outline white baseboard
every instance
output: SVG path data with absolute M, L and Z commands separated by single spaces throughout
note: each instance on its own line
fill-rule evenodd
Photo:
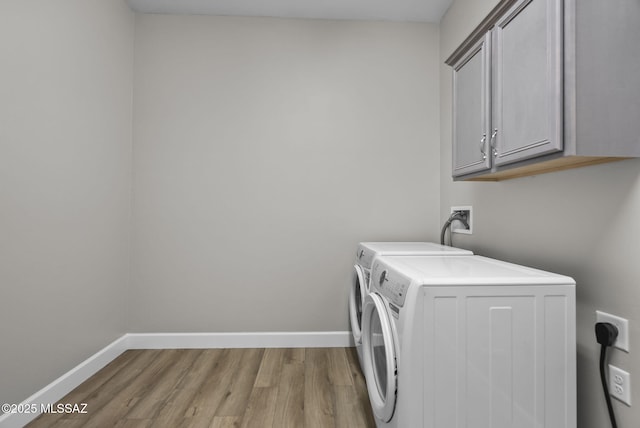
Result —
M 129 349 L 171 349 L 190 348 L 194 349 L 203 348 L 290 348 L 313 347 L 352 347 L 354 344 L 351 332 L 268 332 L 246 333 L 133 333 L 127 334 Z
M 55 403 L 125 351 L 129 349 L 232 348 L 290 348 L 313 347 L 351 347 L 355 345 L 350 331 L 339 332 L 280 332 L 270 333 L 266 332 L 250 333 L 132 333 L 126 334 L 109 345 L 22 402 L 23 406 L 36 404 L 38 412 L 34 413 L 6 413 L 0 416 L 0 428 L 20 428 L 40 415 L 41 404 L 47 405 Z
M 55 380 L 23 401 L 19 406 L 25 407 L 35 404 L 36 413 L 6 413 L 0 416 L 0 428 L 20 428 L 39 416 L 41 409 L 41 405 L 53 404 L 58 401 L 129 348 L 128 345 L 126 335 L 124 335 L 107 346 L 77 366 Z

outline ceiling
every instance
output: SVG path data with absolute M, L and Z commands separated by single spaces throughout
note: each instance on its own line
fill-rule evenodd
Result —
M 234 16 L 258 16 L 292 18 L 333 19 L 387 21 L 439 22 L 453 0 L 127 0 L 133 10 L 145 13 L 178 14 L 200 14 Z

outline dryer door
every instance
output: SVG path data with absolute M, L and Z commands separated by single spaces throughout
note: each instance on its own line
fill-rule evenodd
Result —
M 386 308 L 385 301 L 378 293 L 373 293 L 366 297 L 362 320 L 363 330 L 363 363 L 368 391 L 373 412 L 377 418 L 385 422 L 390 421 L 394 413 L 397 393 L 397 358 L 395 345 L 397 341 L 393 331 L 390 316 Z
M 361 322 L 364 299 L 366 295 L 366 291 L 365 275 L 360 265 L 354 265 L 354 275 L 349 298 L 349 305 L 350 319 L 353 337 L 356 344 L 361 344 L 362 326 Z

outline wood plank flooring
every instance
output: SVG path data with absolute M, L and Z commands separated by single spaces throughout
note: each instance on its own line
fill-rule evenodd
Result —
M 363 377 L 354 348 L 309 348 L 281 349 L 270 348 L 266 349 L 192 349 L 170 350 L 131 350 L 124 353 L 58 402 L 65 404 L 87 403 L 87 414 L 44 414 L 26 426 L 31 428 L 116 427 L 122 428 L 139 427 L 294 428 L 347 428 L 375 428 Z

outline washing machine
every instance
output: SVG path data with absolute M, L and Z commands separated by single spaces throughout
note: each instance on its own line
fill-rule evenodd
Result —
M 360 363 L 362 368 L 362 336 L 361 319 L 364 300 L 369 291 L 369 278 L 374 259 L 379 256 L 424 256 L 473 255 L 471 251 L 428 242 L 361 242 L 358 246 L 352 283 L 349 298 L 350 321 L 353 337 Z
M 514 428 L 576 428 L 575 282 L 572 278 L 479 256 L 449 257 L 380 257 L 375 260 L 371 274 L 371 292 L 366 298 L 362 318 L 363 363 L 370 401 L 378 428 Z

